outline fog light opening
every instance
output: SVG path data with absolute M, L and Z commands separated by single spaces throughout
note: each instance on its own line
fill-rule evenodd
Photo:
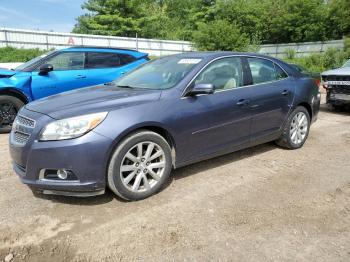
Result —
M 68 177 L 68 172 L 66 170 L 62 169 L 58 170 L 57 173 L 58 178 L 59 178 L 63 180 L 67 179 Z

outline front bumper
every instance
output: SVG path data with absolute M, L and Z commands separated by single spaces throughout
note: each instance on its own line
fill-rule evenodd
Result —
M 103 194 L 106 186 L 106 173 L 110 150 L 113 141 L 93 131 L 79 138 L 69 140 L 42 142 L 37 141 L 36 137 L 40 130 L 34 130 L 28 142 L 23 146 L 18 146 L 12 139 L 13 133 L 10 134 L 10 154 L 12 158 L 14 170 L 24 184 L 28 185 L 33 191 L 38 191 L 47 194 L 54 194 L 76 196 L 87 196 Z M 63 169 L 71 171 L 75 176 L 75 180 L 61 180 L 43 179 L 40 175 L 43 170 L 58 170 Z
M 29 186 L 33 192 L 53 195 L 76 196 L 81 197 L 94 196 L 104 194 L 105 190 L 105 185 L 96 181 L 89 181 L 85 182 L 80 179 L 73 181 L 58 181 L 42 179 L 34 173 L 34 179 L 27 173 L 25 168 L 13 162 L 13 168 L 15 172 L 20 178 L 21 182 Z
M 335 105 L 341 105 L 350 104 L 350 94 L 339 94 L 333 93 L 329 91 L 327 93 L 327 103 L 329 103 Z

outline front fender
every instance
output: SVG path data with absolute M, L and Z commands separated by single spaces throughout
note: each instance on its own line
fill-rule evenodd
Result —
M 29 102 L 33 100 L 32 96 L 31 87 L 31 73 L 27 72 L 20 72 L 8 78 L 1 78 L 0 81 L 0 92 L 15 92 L 20 94 L 27 98 L 28 103 Z

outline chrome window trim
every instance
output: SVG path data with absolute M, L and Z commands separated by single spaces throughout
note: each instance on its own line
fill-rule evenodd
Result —
M 210 61 L 200 69 L 192 79 L 191 79 L 182 92 L 181 97 L 181 99 L 185 99 L 189 97 L 184 95 L 188 92 L 186 92 L 189 87 L 201 72 L 205 69 L 212 63 L 220 59 L 227 58 L 235 57 L 246 58 L 255 58 L 267 60 L 278 66 L 287 76 L 287 77 L 282 79 L 266 82 L 256 84 L 246 85 L 238 87 L 227 89 L 219 90 L 214 92 L 214 94 L 217 93 L 221 93 L 219 92 L 234 90 L 264 84 L 272 83 L 282 81 L 287 79 L 291 77 L 289 75 L 284 68 L 271 59 L 263 57 L 251 55 L 241 55 L 237 54 L 239 55 L 231 55 L 221 56 L 214 59 Z

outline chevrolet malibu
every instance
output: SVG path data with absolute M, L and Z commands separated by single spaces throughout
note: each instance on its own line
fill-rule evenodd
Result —
M 169 178 L 172 169 L 266 142 L 275 141 L 279 145 L 288 149 L 297 149 L 303 146 L 308 136 L 311 123 L 317 119 L 320 102 L 320 95 L 314 80 L 303 75 L 289 65 L 277 59 L 257 54 L 225 52 L 199 52 L 182 54 L 161 58 L 148 63 L 125 75 L 121 78 L 109 84 L 95 86 L 58 95 L 30 103 L 21 109 L 14 123 L 10 137 L 10 148 L 14 169 L 23 183 L 36 192 L 74 196 L 90 196 L 103 194 L 107 186 L 118 196 L 127 200 L 141 200 L 159 191 Z

